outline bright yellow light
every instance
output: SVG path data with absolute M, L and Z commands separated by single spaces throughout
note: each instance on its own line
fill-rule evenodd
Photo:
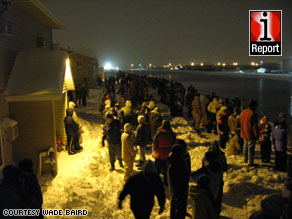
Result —
M 256 66 L 258 66 L 258 63 L 255 63 Z
M 173 64 L 170 63 L 167 65 L 171 66 Z
M 204 64 L 205 63 L 200 63 L 200 66 L 203 66 Z
M 225 66 L 226 64 L 227 63 L 222 63 L 222 66 Z
M 134 64 L 131 64 L 131 67 L 134 67 Z
M 233 62 L 233 65 L 236 66 L 239 64 L 237 62 Z
M 65 81 L 67 89 L 68 90 L 75 90 L 75 89 L 74 85 L 71 71 L 70 62 L 69 58 L 67 58 L 66 61 L 65 76 Z
M 194 66 L 196 64 L 193 62 L 191 62 L 191 66 Z
M 251 65 L 254 66 L 256 64 L 253 62 L 251 62 Z
M 152 64 L 150 62 L 149 67 L 152 67 Z
M 222 64 L 219 62 L 216 64 L 219 66 Z

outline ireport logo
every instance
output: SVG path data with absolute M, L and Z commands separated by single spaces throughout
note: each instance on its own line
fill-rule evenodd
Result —
M 249 56 L 282 56 L 282 10 L 250 10 L 249 13 Z

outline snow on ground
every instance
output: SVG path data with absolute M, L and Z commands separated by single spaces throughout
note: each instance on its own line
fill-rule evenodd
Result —
M 102 89 L 91 90 L 90 98 L 87 106 L 77 108 L 78 113 L 82 127 L 83 151 L 74 155 L 69 155 L 65 152 L 59 153 L 58 166 L 58 175 L 53 179 L 48 175 L 42 176 L 40 180 L 43 192 L 44 200 L 43 209 L 87 209 L 89 213 L 88 218 L 113 218 L 117 219 L 134 218 L 129 206 L 129 196 L 123 203 L 123 210 L 117 209 L 117 197 L 123 186 L 123 171 L 116 162 L 117 171 L 109 172 L 109 160 L 107 148 L 101 146 L 101 117 L 98 113 L 98 108 L 102 95 Z M 269 194 L 280 191 L 279 190 L 286 174 L 280 173 L 273 171 L 271 167 L 260 165 L 256 168 L 248 167 L 243 165 L 243 160 L 241 156 L 227 156 L 229 167 L 228 172 L 224 174 L 224 190 L 222 214 L 226 218 L 243 219 L 248 218 L 252 211 L 260 210 L 260 201 Z M 188 143 L 192 166 L 192 172 L 201 167 L 201 161 L 211 142 L 218 139 L 218 136 L 204 132 L 199 136 L 193 131 L 191 122 L 181 117 L 172 118 L 171 124 L 178 137 L 183 139 Z M 162 215 L 158 215 L 159 207 L 156 201 L 152 213 L 151 218 L 169 218 L 170 206 L 168 198 L 166 204 L 166 208 Z M 168 109 L 164 104 L 159 104 L 163 118 L 170 118 L 170 114 Z M 153 159 L 151 155 L 151 151 L 147 151 L 147 159 Z M 190 204 L 187 211 L 191 212 Z

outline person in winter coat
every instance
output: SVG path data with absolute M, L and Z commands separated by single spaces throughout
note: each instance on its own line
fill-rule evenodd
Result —
M 149 142 L 150 138 L 150 129 L 149 125 L 145 123 L 145 118 L 143 115 L 139 115 L 141 116 L 138 116 L 138 124 L 139 124 L 135 132 L 135 145 L 139 146 L 140 155 L 139 166 L 142 166 L 146 159 L 145 157 L 145 153 L 146 147 Z
M 285 200 L 285 207 L 284 212 L 282 216 L 282 219 L 288 219 L 292 218 L 292 179 L 290 178 L 289 178 L 285 180 L 284 185 L 281 191 L 281 194 L 282 196 Z
M 218 97 L 215 96 L 212 101 L 208 106 L 207 109 L 209 113 L 209 120 L 208 129 L 208 133 L 211 133 L 212 130 L 214 130 L 214 133 L 217 134 L 217 126 L 216 115 L 218 108 Z
M 202 110 L 201 107 L 200 96 L 197 92 L 194 97 L 194 100 L 192 102 L 192 113 L 194 121 L 194 128 L 196 132 L 200 133 L 200 126 Z
M 223 169 L 219 162 L 216 161 L 217 158 L 218 160 L 217 153 L 213 151 L 207 151 L 203 160 L 203 166 L 198 170 L 191 173 L 191 179 L 193 182 L 197 182 L 198 178 L 203 174 L 204 174 L 210 177 L 210 190 L 212 194 L 214 200 L 218 200 L 218 194 L 219 194 L 223 179 Z M 219 215 L 220 210 L 218 205 L 216 205 L 216 210 Z
M 240 117 L 241 121 L 241 138 L 243 138 L 244 142 L 243 148 L 244 162 L 246 163 L 248 162 L 249 167 L 254 165 L 255 144 L 256 140 L 257 140 L 259 135 L 258 128 L 258 117 L 255 111 L 257 106 L 257 102 L 253 100 L 252 99 L 249 103 L 249 107 L 247 109 L 243 110 Z
M 40 213 L 41 212 L 43 201 L 42 191 L 37 178 L 35 174 L 34 175 L 33 162 L 31 159 L 25 159 L 18 163 L 19 168 L 22 172 L 22 174 L 20 178 L 20 187 L 22 188 L 21 195 L 20 195 L 25 205 L 24 207 L 28 209 L 40 209 Z M 42 214 L 38 215 L 40 216 L 34 217 L 35 218 L 43 218 Z
M 82 148 L 79 143 L 79 133 L 78 135 L 79 128 L 78 124 L 75 122 L 72 116 L 73 116 L 73 109 L 69 108 L 67 108 L 66 112 L 66 116 L 64 120 L 66 133 L 67 135 L 67 148 L 69 155 L 76 153 L 76 152 L 81 150 Z
M 161 126 L 158 130 L 155 136 L 154 135 L 153 145 L 153 149 L 155 161 L 155 165 L 159 174 L 162 173 L 164 176 L 164 184 L 168 186 L 167 179 L 167 160 L 168 156 L 171 151 L 172 147 L 176 141 L 176 137 L 171 128 L 170 122 L 164 119 Z
M 205 96 L 204 97 L 202 103 L 202 125 L 205 127 L 209 126 L 208 125 L 208 118 L 209 120 L 208 115 L 209 113 L 207 109 L 210 102 L 210 97 L 211 96 L 207 95 Z
M 185 218 L 186 214 L 187 201 L 188 193 L 188 187 L 191 170 L 191 165 L 190 156 L 187 151 L 186 144 L 184 140 L 178 140 L 176 144 L 173 145 L 172 150 L 169 156 L 168 161 L 169 165 L 168 170 L 168 179 L 170 191 L 171 198 L 171 202 L 170 219 L 181 219 Z
M 121 111 L 125 112 L 124 113 L 124 121 L 125 123 L 129 123 L 134 126 L 136 124 L 134 120 L 135 118 L 135 116 L 132 108 L 132 104 L 130 100 L 127 100 L 126 103 L 125 107 L 121 108 Z
M 233 109 L 233 113 L 228 117 L 228 123 L 230 132 L 233 138 L 234 135 L 236 135 L 236 131 L 239 127 L 240 129 L 240 115 L 238 107 L 234 107 Z
M 21 172 L 19 168 L 12 165 L 9 165 L 4 167 L 3 172 L 3 177 L 5 177 L 1 180 L 0 189 L 0 218 L 4 218 L 3 211 L 5 209 L 19 209 L 23 207 L 22 201 L 20 196 L 19 191 L 21 188 L 19 184 L 20 179 L 21 175 Z
M 220 135 L 220 147 L 224 149 L 226 148 L 226 144 L 228 140 L 228 135 L 229 131 L 228 120 L 227 108 L 226 106 L 222 106 L 220 110 L 221 110 L 221 114 L 218 117 L 217 123 L 218 125 L 218 131 Z
M 275 195 L 271 195 L 261 201 L 261 210 L 262 211 L 253 213 L 250 217 L 250 219 L 281 219 L 282 214 L 283 214 L 285 203 L 284 199 L 282 196 L 278 194 L 273 194 Z
M 133 171 L 133 163 L 135 159 L 136 153 L 135 149 L 134 148 L 134 136 L 131 124 L 127 123 L 126 123 L 124 127 L 124 132 L 121 137 L 122 149 L 122 158 L 125 164 L 124 171 L 124 181 L 127 181 L 131 175 Z
M 284 171 L 284 173 L 287 169 L 287 132 L 286 128 L 285 123 L 281 122 L 276 126 L 276 128 L 273 132 L 272 138 L 275 151 L 275 169 L 280 171 Z
M 121 159 L 121 131 L 122 129 L 119 120 L 115 119 L 114 119 L 113 115 L 109 113 L 109 114 L 106 115 L 106 123 L 103 128 L 103 132 L 105 136 L 106 134 L 106 139 L 108 143 L 109 154 L 110 162 L 111 167 L 110 170 L 111 171 L 115 170 L 115 165 L 116 155 L 118 159 L 120 165 L 123 169 L 122 157 Z
M 237 155 L 241 154 L 242 150 L 242 139 L 240 137 L 240 129 L 237 129 L 235 132 L 235 134 L 231 139 L 228 144 L 227 149 L 227 154 L 230 155 Z
M 204 174 L 199 177 L 197 184 L 197 186 L 193 185 L 190 188 L 190 197 L 192 201 L 192 219 L 218 219 L 219 217 L 217 211 L 216 213 L 216 208 L 214 199 L 212 195 L 209 187 L 210 183 L 210 177 Z
M 149 124 L 151 131 L 151 139 L 153 140 L 158 128 L 161 126 L 162 119 L 159 112 L 159 108 L 157 107 L 155 107 L 150 113 L 149 120 Z
M 269 125 L 267 116 L 263 116 L 259 124 L 258 123 L 259 131 L 259 141 L 260 145 L 261 157 L 263 163 L 268 163 L 270 162 L 271 150 L 271 139 L 270 141 L 271 133 L 271 126 Z
M 158 173 L 152 161 L 147 161 L 147 162 L 143 171 L 138 173 L 135 175 L 131 176 L 124 186 L 124 187 L 119 196 L 119 200 L 118 205 L 119 209 L 122 209 L 122 202 L 128 194 L 131 196 L 130 202 L 130 207 L 136 219 L 149 219 L 154 205 L 154 196 L 156 196 L 160 207 L 159 214 L 160 214 L 164 211 L 165 199 L 165 193 L 164 188 Z

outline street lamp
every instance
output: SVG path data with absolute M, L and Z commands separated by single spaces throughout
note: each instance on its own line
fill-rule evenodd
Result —
M 191 62 L 191 66 L 194 66 L 195 65 L 194 62 Z

